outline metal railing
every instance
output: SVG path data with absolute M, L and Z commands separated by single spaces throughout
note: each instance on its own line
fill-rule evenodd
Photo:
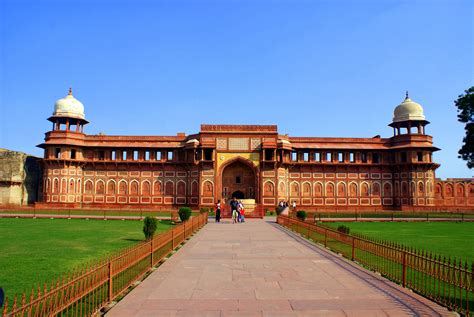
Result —
M 277 223 L 290 229 L 313 241 L 320 243 L 334 251 L 340 253 L 345 257 L 359 263 L 363 266 L 377 272 L 390 279 L 440 304 L 467 316 L 472 316 L 471 311 L 474 304 L 474 263 L 470 264 L 433 254 L 424 250 L 418 250 L 395 243 L 357 235 L 346 234 L 330 228 L 305 222 L 280 215 L 277 219 Z
M 29 296 L 24 293 L 14 298 L 12 303 L 6 298 L 2 312 L 1 317 L 26 316 L 90 316 L 95 314 L 101 309 L 126 292 L 134 283 L 140 279 L 165 257 L 185 240 L 207 223 L 208 215 L 203 213 L 168 231 L 154 236 L 151 240 L 145 241 L 122 251 L 115 255 L 93 264 L 89 264 L 77 271 L 66 274 L 48 286 L 33 288 Z

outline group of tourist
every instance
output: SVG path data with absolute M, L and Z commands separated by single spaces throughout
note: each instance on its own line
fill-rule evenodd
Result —
M 242 201 L 238 201 L 235 197 L 233 197 L 229 204 L 230 206 L 231 214 L 233 223 L 241 223 L 245 222 L 245 209 L 243 204 Z M 221 216 L 221 202 L 219 199 L 216 206 L 216 222 L 220 222 Z
M 279 202 L 279 206 L 280 208 L 284 207 L 288 207 L 289 209 L 289 203 L 290 202 L 286 201 L 283 200 Z M 294 210 L 296 210 L 296 201 L 293 201 L 291 205 L 291 208 Z

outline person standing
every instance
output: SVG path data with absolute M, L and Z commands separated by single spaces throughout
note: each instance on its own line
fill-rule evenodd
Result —
M 216 206 L 216 222 L 218 223 L 220 222 L 221 214 L 221 202 L 219 199 Z
M 293 201 L 292 204 L 292 208 L 295 213 L 296 210 L 296 201 Z
M 239 204 L 239 208 L 238 209 L 240 217 L 240 221 L 241 223 L 245 222 L 245 217 L 244 215 L 245 211 L 243 203 L 240 200 Z
M 235 223 L 237 222 L 238 214 L 238 202 L 236 198 L 234 197 L 233 197 L 230 203 L 230 206 L 233 223 Z

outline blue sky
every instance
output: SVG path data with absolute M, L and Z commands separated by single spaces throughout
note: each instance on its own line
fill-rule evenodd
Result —
M 413 100 L 423 105 L 426 118 L 432 122 L 427 128 L 439 150 L 433 157 L 441 166 L 437 171 L 437 177 L 471 177 L 472 173 L 457 156 L 464 132 L 462 124 L 457 122 L 453 101 L 466 89 L 474 84 L 474 2 L 453 0 L 439 1 L 316 1 L 289 0 L 219 1 L 117 1 L 107 0 L 85 1 L 1 0 L 0 8 L 0 146 L 41 156 L 41 150 L 35 147 L 51 127 L 46 118 L 51 115 L 55 101 L 65 96 L 72 85 L 75 97 L 83 102 L 89 123 L 85 132 L 92 134 L 102 132 L 109 135 L 174 135 L 178 132 L 196 133 L 202 123 L 245 124 L 278 124 L 279 132 L 297 136 L 390 137 L 393 131 L 387 125 L 392 119 L 394 107 L 402 101 L 408 89 Z

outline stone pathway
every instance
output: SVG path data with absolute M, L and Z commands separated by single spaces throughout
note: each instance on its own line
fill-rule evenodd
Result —
M 344 259 L 306 241 L 276 224 L 262 220 L 248 220 L 243 224 L 232 224 L 228 221 L 217 224 L 212 221 L 187 242 L 182 248 L 107 313 L 109 317 L 141 316 L 451 316 L 455 315 L 443 308 L 386 280 L 375 274 L 368 272 Z

